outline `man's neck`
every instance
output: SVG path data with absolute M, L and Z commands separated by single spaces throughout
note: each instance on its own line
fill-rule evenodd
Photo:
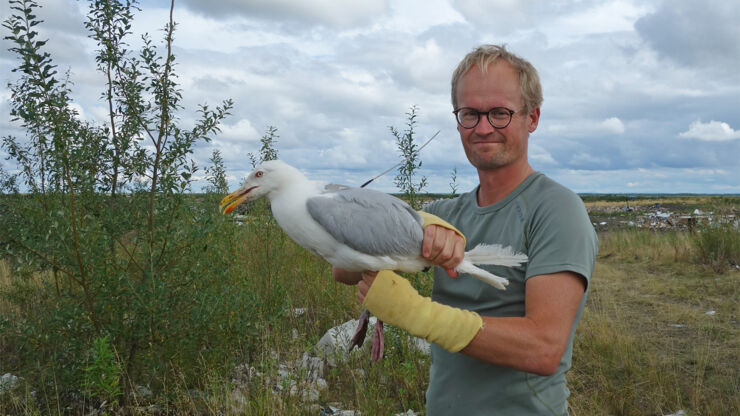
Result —
M 477 199 L 478 205 L 482 207 L 494 204 L 502 200 L 518 187 L 528 176 L 535 172 L 527 162 L 521 164 L 514 164 L 492 170 L 478 170 L 480 185 L 478 192 Z

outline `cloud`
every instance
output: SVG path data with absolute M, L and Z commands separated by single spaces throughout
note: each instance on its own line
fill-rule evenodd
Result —
M 600 125 L 605 128 L 607 131 L 618 134 L 623 134 L 625 131 L 625 127 L 623 123 L 618 117 L 612 117 L 605 120 Z
M 532 1 L 504 0 L 455 0 L 452 5 L 467 21 L 487 30 L 494 33 L 501 34 L 506 34 L 525 27 L 531 26 L 531 20 L 527 12 Z
M 554 17 L 548 14 L 549 19 L 543 19 L 542 29 L 546 36 L 548 41 L 556 44 L 567 43 L 577 39 L 598 34 L 605 34 L 617 32 L 626 32 L 631 31 L 635 22 L 647 13 L 646 7 L 626 1 L 608 1 L 599 3 L 590 6 L 580 5 L 570 13 L 553 13 Z
M 689 139 L 698 139 L 704 141 L 728 141 L 738 139 L 740 139 L 740 130 L 735 130 L 727 123 L 712 120 L 706 124 L 698 120 L 691 123 L 688 130 L 679 134 L 679 137 Z
M 541 146 L 535 143 L 530 143 L 528 151 L 529 151 L 529 158 L 536 167 L 538 168 L 542 166 L 557 166 L 557 163 L 553 157 L 551 153 Z
M 595 170 L 611 166 L 611 160 L 606 157 L 602 157 L 584 152 L 579 152 L 574 154 L 567 163 L 571 168 L 590 170 Z
M 388 0 L 344 0 L 339 2 L 331 0 L 221 0 L 217 1 L 205 0 L 183 0 L 185 5 L 202 14 L 219 18 L 237 15 L 245 17 L 258 17 L 272 19 L 282 22 L 288 20 L 309 25 L 322 25 L 339 28 L 349 28 L 369 24 L 389 11 Z
M 231 141 L 249 140 L 251 141 L 256 140 L 262 135 L 253 126 L 250 120 L 242 119 L 233 124 L 223 124 L 221 127 L 221 133 L 218 137 L 222 140 Z
M 429 39 L 422 45 L 417 45 L 413 48 L 405 59 L 405 65 L 413 82 L 418 85 L 426 88 L 430 91 L 435 91 L 439 92 L 439 87 L 445 85 L 449 80 L 450 69 L 446 61 L 442 57 L 443 52 L 440 47 L 434 39 Z
M 686 66 L 695 66 L 710 67 L 723 71 L 731 71 L 737 78 L 737 68 L 740 64 L 740 27 L 737 23 L 740 19 L 740 10 L 735 2 L 729 2 L 725 0 L 708 0 L 700 2 L 692 0 L 664 0 L 654 12 L 638 20 L 635 25 L 636 31 L 650 46 L 662 56 Z
M 600 136 L 606 134 L 624 134 L 626 127 L 619 117 L 611 117 L 601 121 L 585 119 L 567 120 L 558 121 L 547 124 L 544 128 L 545 132 L 559 135 L 565 137 L 579 137 Z
M 87 32 L 84 26 L 80 24 L 84 19 L 84 15 L 87 11 L 88 7 L 84 4 L 80 2 L 71 3 L 67 0 L 46 0 L 42 2 L 38 2 L 42 7 L 34 9 L 33 13 L 39 20 L 43 20 L 41 27 L 36 27 L 44 38 L 50 31 L 55 36 L 61 33 L 76 36 L 85 36 Z M 0 8 L 0 13 L 3 21 L 12 14 L 15 15 L 19 13 L 17 10 L 11 10 L 8 1 L 4 1 Z

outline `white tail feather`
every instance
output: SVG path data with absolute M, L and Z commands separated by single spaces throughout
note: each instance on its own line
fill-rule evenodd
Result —
M 515 252 L 511 247 L 504 247 L 498 244 L 481 244 L 466 252 L 464 258 L 473 264 L 484 265 L 497 265 L 509 267 L 516 267 L 529 260 L 525 254 Z
M 507 279 L 495 275 L 474 265 L 498 265 L 508 267 L 513 267 L 518 266 L 527 261 L 528 257 L 524 254 L 515 252 L 511 247 L 504 247 L 497 244 L 491 245 L 485 244 L 481 244 L 465 253 L 464 260 L 455 268 L 458 272 L 470 274 L 478 279 L 499 289 L 504 290 L 509 283 Z

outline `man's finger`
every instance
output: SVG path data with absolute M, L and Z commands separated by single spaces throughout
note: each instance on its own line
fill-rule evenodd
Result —
M 434 241 L 436 234 L 435 228 L 437 228 L 433 226 L 429 226 L 424 229 L 423 243 L 422 250 L 422 257 L 429 259 L 432 254 L 432 250 L 434 245 Z
M 465 252 L 464 253 L 465 247 L 462 239 L 455 239 L 450 241 L 450 253 L 443 258 L 444 260 L 441 266 L 446 269 L 453 269 L 462 262 Z
M 377 275 L 377 272 L 366 271 L 362 273 L 362 280 L 360 280 L 358 284 L 357 297 L 360 302 L 363 302 L 375 279 Z
M 360 303 L 362 303 L 363 302 L 368 289 L 367 284 L 363 281 L 361 281 L 358 283 L 356 296 Z

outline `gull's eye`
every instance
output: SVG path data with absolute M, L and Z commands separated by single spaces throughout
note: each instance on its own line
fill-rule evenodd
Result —
M 256 177 L 258 178 L 262 177 L 264 173 L 261 171 L 257 171 L 255 174 Z

